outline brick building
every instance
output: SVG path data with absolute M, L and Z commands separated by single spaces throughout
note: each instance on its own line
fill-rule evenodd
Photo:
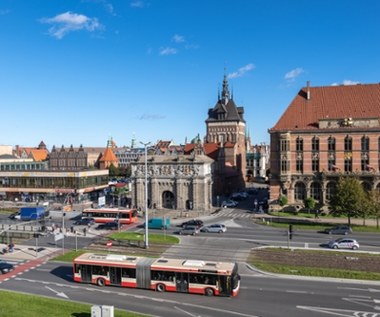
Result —
M 270 200 L 278 199 L 280 195 L 287 195 L 289 203 L 300 204 L 308 197 L 313 197 L 323 206 L 328 202 L 341 175 L 356 175 L 366 190 L 380 188 L 380 84 L 363 84 L 344 86 L 311 87 L 308 82 L 306 87 L 300 90 L 273 128 L 269 130 L 271 139 L 270 176 Z

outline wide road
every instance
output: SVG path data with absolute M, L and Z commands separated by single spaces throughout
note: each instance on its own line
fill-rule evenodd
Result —
M 150 315 L 166 317 L 186 317 L 190 316 L 205 317 L 229 317 L 233 316 L 246 317 L 260 316 L 271 317 L 290 316 L 294 317 L 353 316 L 380 317 L 380 283 L 375 284 L 360 282 L 321 281 L 310 279 L 291 279 L 255 274 L 243 275 L 240 293 L 237 297 L 228 298 L 172 293 L 159 293 L 148 290 L 129 289 L 113 287 L 106 287 L 102 288 L 94 285 L 80 284 L 72 282 L 72 270 L 70 264 L 58 262 L 48 262 L 42 266 L 15 276 L 1 283 L 0 288 L 10 290 L 88 303 L 95 305 L 112 305 L 119 309 L 130 310 Z

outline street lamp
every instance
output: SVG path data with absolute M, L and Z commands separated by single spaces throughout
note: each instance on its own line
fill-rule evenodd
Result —
M 149 142 L 146 143 L 140 142 L 143 146 L 144 144 L 145 152 L 145 195 L 144 199 L 145 205 L 145 227 L 144 246 L 147 250 L 149 246 L 148 240 L 149 242 L 148 233 L 148 193 L 147 174 L 147 146 L 151 143 Z

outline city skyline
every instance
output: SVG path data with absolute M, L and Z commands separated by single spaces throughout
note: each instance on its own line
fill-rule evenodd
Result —
M 228 78 L 230 90 L 237 105 L 244 107 L 247 130 L 254 144 L 269 141 L 268 129 L 274 126 L 300 89 L 309 81 L 312 86 L 322 86 L 379 83 L 380 25 L 377 16 L 380 6 L 378 1 L 265 1 L 224 0 L 218 1 L 138 1 L 83 0 L 79 1 L 16 1 L 4 0 L 0 3 L 1 85 L 0 104 L 3 111 L 0 145 L 37 146 L 42 139 L 50 150 L 54 146 L 105 146 L 111 136 L 118 146 L 130 146 L 133 137 L 137 143 L 169 139 L 178 144 L 183 144 L 197 136 L 205 136 L 208 109 L 216 105 L 224 74 Z

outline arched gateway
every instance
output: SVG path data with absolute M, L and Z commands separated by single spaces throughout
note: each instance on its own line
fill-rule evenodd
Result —
M 158 209 L 168 209 L 185 210 L 192 209 L 202 211 L 209 211 L 212 207 L 212 170 L 214 161 L 210 158 L 204 155 L 147 155 L 147 171 L 145 171 L 145 157 L 140 157 L 138 161 L 131 163 L 132 193 L 132 205 L 139 207 L 143 210 L 145 205 L 145 177 L 147 177 L 148 193 L 148 200 L 153 208 Z

